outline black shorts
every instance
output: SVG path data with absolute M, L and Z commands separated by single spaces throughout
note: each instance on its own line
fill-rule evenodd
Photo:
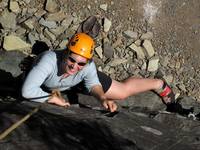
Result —
M 100 82 L 103 88 L 105 94 L 107 92 L 110 87 L 112 83 L 112 79 L 104 73 L 99 71 L 97 71 L 97 72 L 99 79 Z
M 112 83 L 112 79 L 104 73 L 99 71 L 97 71 L 98 77 L 101 84 L 103 88 L 104 93 L 106 93 L 110 87 Z M 72 91 L 77 91 L 78 93 L 89 94 L 86 88 L 85 89 L 84 81 L 83 81 L 70 89 L 74 90 Z

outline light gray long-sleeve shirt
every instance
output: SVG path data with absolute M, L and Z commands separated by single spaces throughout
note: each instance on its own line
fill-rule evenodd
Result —
M 63 58 L 64 50 L 60 51 L 47 51 L 43 53 L 42 54 L 37 60 L 33 67 L 27 76 L 24 83 L 22 87 L 22 96 L 27 99 L 34 99 L 34 100 L 31 101 L 42 102 L 47 101 L 48 97 L 35 99 L 36 98 L 39 97 L 43 97 L 48 95 L 50 94 L 46 92 L 40 87 L 43 85 L 50 90 L 57 89 L 61 91 L 63 91 L 69 89 L 84 80 L 85 86 L 88 90 L 90 93 L 91 88 L 95 85 L 101 85 L 98 78 L 97 74 L 96 67 L 93 61 L 89 63 L 81 70 L 75 74 L 69 76 L 65 78 L 63 78 L 64 70 L 65 63 Z

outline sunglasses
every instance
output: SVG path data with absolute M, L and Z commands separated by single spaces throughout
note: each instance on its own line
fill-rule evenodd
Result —
M 73 58 L 70 56 L 69 55 L 68 60 L 72 63 L 76 63 L 80 66 L 84 66 L 88 63 L 86 62 L 78 62 Z

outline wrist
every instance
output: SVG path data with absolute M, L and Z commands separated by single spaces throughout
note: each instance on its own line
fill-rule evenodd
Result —
M 106 96 L 104 95 L 100 95 L 99 98 L 99 100 L 103 102 L 107 100 Z

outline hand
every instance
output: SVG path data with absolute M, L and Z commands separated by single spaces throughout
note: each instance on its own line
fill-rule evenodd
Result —
M 110 112 L 113 112 L 117 110 L 117 106 L 115 102 L 114 101 L 104 100 L 102 104 L 105 108 L 110 110 Z
M 91 94 L 97 98 L 99 101 L 100 99 L 100 101 L 105 108 L 108 109 L 112 112 L 113 112 L 117 110 L 117 106 L 115 102 L 107 99 L 107 97 L 106 97 L 104 92 L 102 86 L 98 85 L 96 85 L 92 87 Z
M 70 106 L 70 103 L 65 101 L 63 98 L 60 98 L 56 96 L 52 96 L 48 101 L 48 103 L 53 104 L 64 107 L 66 107 Z

